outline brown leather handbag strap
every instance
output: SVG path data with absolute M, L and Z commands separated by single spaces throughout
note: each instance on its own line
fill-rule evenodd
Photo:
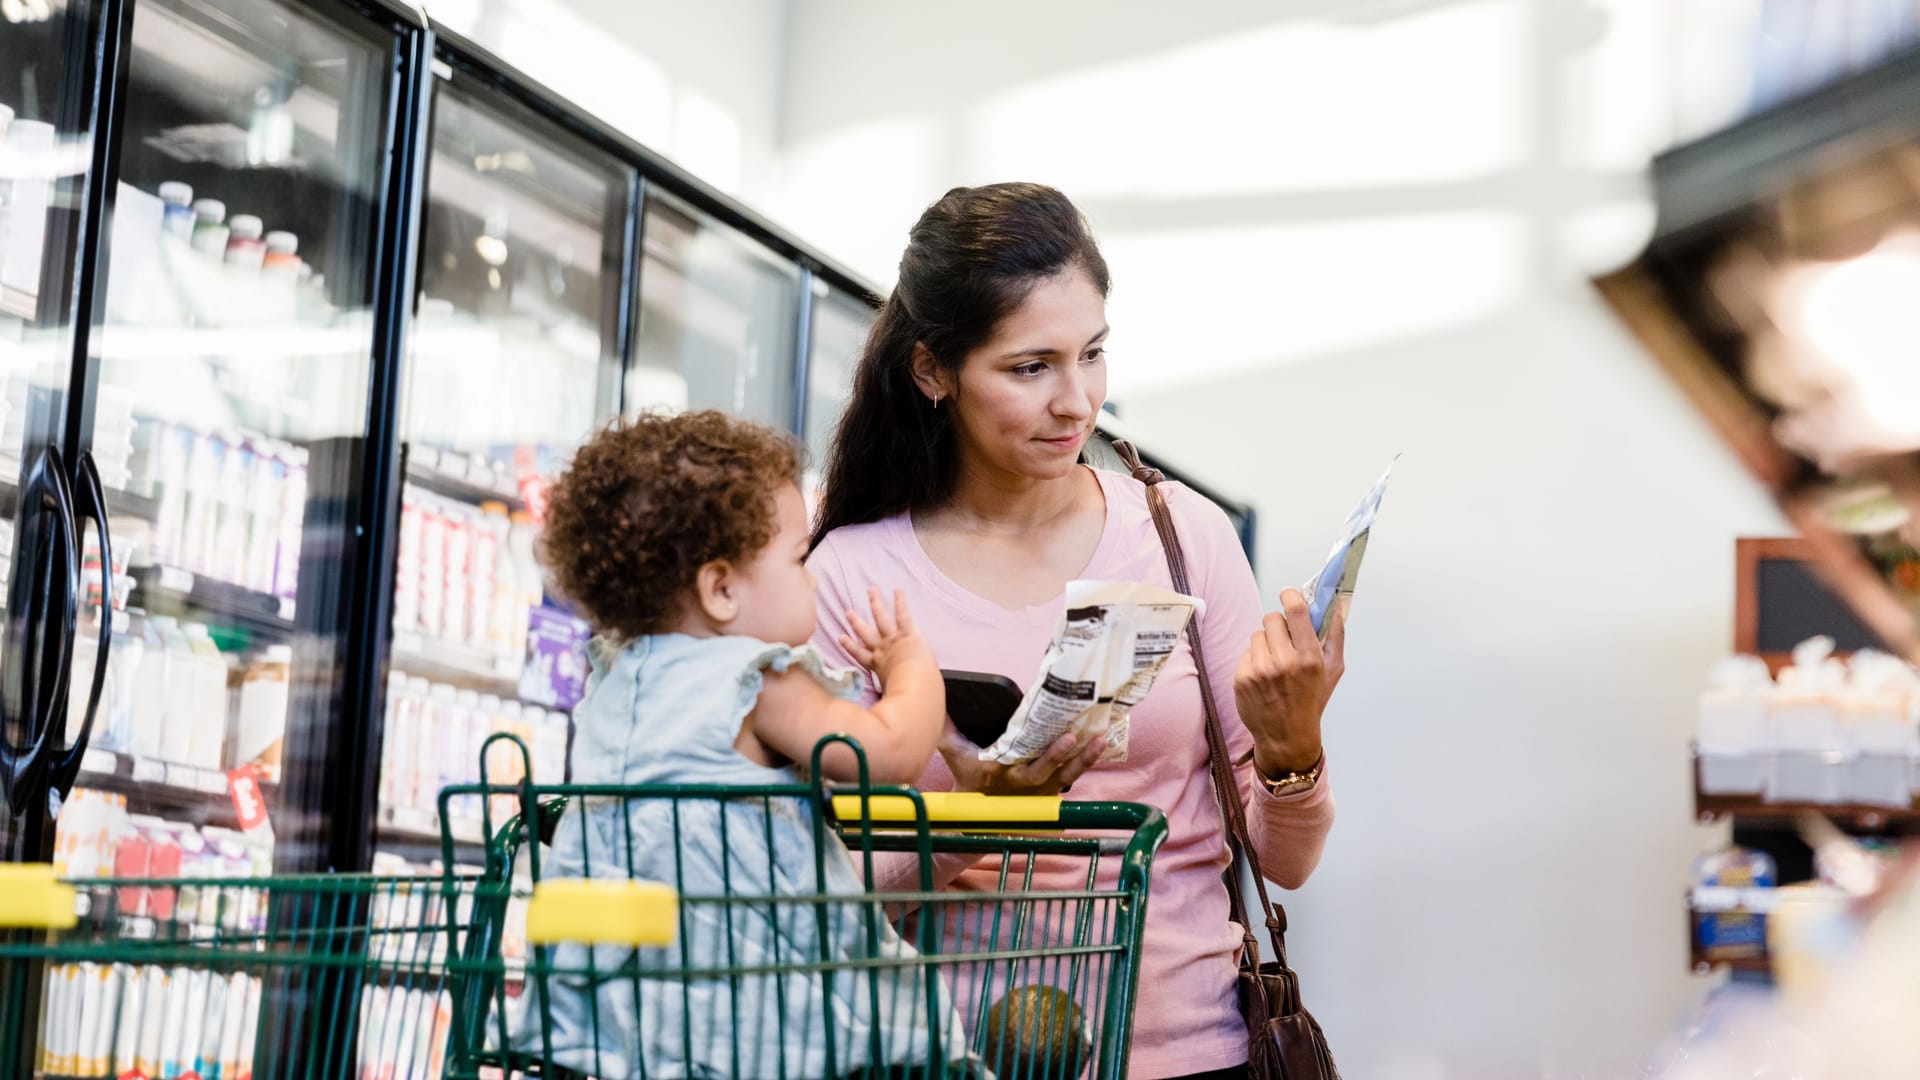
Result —
M 1185 627 L 1199 677 L 1198 681 L 1207 718 L 1206 729 L 1213 786 L 1228 833 L 1227 839 L 1233 857 L 1231 885 L 1228 890 L 1233 918 L 1243 926 L 1258 969 L 1258 947 L 1254 943 L 1240 887 L 1242 863 L 1250 864 L 1276 959 L 1283 969 L 1287 966 L 1285 943 L 1286 918 L 1284 908 L 1272 901 L 1256 848 L 1252 842 L 1238 783 L 1235 778 L 1196 616 Z M 1159 487 L 1165 474 L 1142 463 L 1136 449 L 1126 440 L 1115 440 L 1112 445 L 1134 477 L 1146 486 L 1148 502 L 1162 545 L 1175 590 L 1194 596 L 1170 507 Z

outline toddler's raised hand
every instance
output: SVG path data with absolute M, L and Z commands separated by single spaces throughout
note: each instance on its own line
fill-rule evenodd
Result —
M 871 623 L 854 610 L 846 613 L 853 635 L 842 635 L 839 642 L 857 662 L 873 671 L 884 685 L 891 682 L 894 674 L 905 664 L 923 663 L 937 669 L 937 662 L 930 647 L 915 628 L 909 611 L 904 590 L 894 590 L 892 611 L 886 607 L 880 588 L 869 588 L 869 598 L 872 617 Z

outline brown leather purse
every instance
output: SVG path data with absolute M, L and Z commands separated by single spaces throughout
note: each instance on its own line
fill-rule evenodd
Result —
M 1252 843 L 1211 684 L 1196 617 L 1186 627 L 1206 714 L 1212 783 L 1224 819 L 1232 860 L 1227 879 L 1231 918 L 1244 933 L 1239 972 L 1239 1000 L 1249 1033 L 1249 1080 L 1339 1080 L 1339 1073 L 1321 1026 L 1301 1004 L 1298 976 L 1287 964 L 1284 936 L 1287 924 L 1284 908 L 1271 900 L 1257 851 Z M 1176 590 L 1192 595 L 1182 551 L 1166 499 L 1157 486 L 1165 478 L 1158 470 L 1143 465 L 1132 444 L 1116 439 L 1112 446 L 1137 479 L 1146 485 L 1148 501 Z M 1251 865 L 1274 954 L 1273 961 L 1263 962 L 1240 887 L 1243 865 Z

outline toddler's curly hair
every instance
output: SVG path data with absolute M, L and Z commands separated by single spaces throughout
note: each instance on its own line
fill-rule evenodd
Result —
M 681 598 L 694 586 L 699 567 L 714 560 L 745 560 L 773 538 L 775 494 L 782 485 L 797 483 L 801 465 L 796 443 L 780 432 L 712 410 L 671 415 L 651 414 L 612 423 L 582 446 L 551 490 L 540 551 L 556 587 L 600 633 L 623 641 L 665 630 L 679 613 Z

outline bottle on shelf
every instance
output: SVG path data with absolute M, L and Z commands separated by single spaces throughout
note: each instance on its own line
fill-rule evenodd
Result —
M 191 644 L 175 617 L 155 615 L 149 621 L 162 640 L 166 698 L 157 756 L 162 760 L 186 764 L 192 761 L 195 721 L 198 698 L 197 660 Z
M 262 267 L 266 253 L 266 245 L 263 239 L 264 224 L 259 217 L 248 214 L 236 214 L 230 222 L 230 234 L 224 254 L 225 263 L 244 269 L 258 270 Z
M 154 496 L 158 504 L 150 554 L 153 561 L 165 565 L 185 566 L 185 526 L 194 438 L 190 428 L 155 421 L 150 431 L 154 443 L 152 472 Z
M 212 640 L 208 626 L 198 623 L 181 626 L 194 654 L 194 713 L 188 763 L 204 769 L 219 770 L 223 767 L 229 700 L 228 690 L 229 672 L 228 659 Z
M 144 661 L 146 642 L 143 630 L 135 625 L 138 608 L 114 612 L 113 637 L 109 657 L 108 676 L 102 704 L 104 729 L 100 731 L 102 748 L 118 752 L 130 750 L 139 688 L 139 673 Z
M 303 260 L 298 256 L 298 238 L 296 234 L 283 230 L 274 230 L 265 234 L 265 252 L 262 264 L 264 273 L 291 284 L 297 281 Z
M 279 598 L 292 601 L 297 593 L 299 574 L 299 565 L 307 488 L 309 452 L 303 447 L 287 447 L 286 476 L 282 486 L 282 506 L 280 515 L 280 534 L 276 554 L 276 566 L 273 594 Z
M 422 552 L 422 513 L 419 494 L 411 484 L 403 485 L 401 517 L 397 540 L 393 618 L 395 634 L 417 633 L 421 626 L 420 607 Z
M 450 713 L 442 728 L 445 744 L 440 763 L 439 782 L 441 786 L 471 783 L 477 770 L 474 762 L 478 747 L 472 740 L 474 718 L 479 708 L 479 695 L 471 689 L 461 689 L 456 692 Z M 474 817 L 472 799 L 461 799 L 449 808 L 457 821 L 468 822 Z
M 165 181 L 158 186 L 157 193 L 163 204 L 162 231 L 167 234 L 191 242 L 197 215 L 193 207 L 193 192 L 190 185 L 177 181 Z
M 256 593 L 271 594 L 274 588 L 275 555 L 279 540 L 284 485 L 287 468 L 281 444 L 263 438 L 254 446 L 252 475 L 246 487 L 246 549 L 241 585 Z
M 224 258 L 229 236 L 229 227 L 225 224 L 226 206 L 221 200 L 204 198 L 192 203 L 195 219 L 191 241 L 195 250 L 217 259 Z
M 438 638 L 444 633 L 444 592 L 446 576 L 447 522 L 442 499 L 423 492 L 419 499 L 421 519 L 421 539 L 418 578 L 418 617 L 421 630 L 428 637 Z
M 535 528 L 531 514 L 520 510 L 511 516 L 509 544 L 514 562 L 514 574 L 519 592 L 510 624 L 512 654 L 519 657 L 526 656 L 530 611 L 543 603 L 543 580 L 535 553 Z
M 182 567 L 196 574 L 212 574 L 216 564 L 214 542 L 219 513 L 221 476 L 226 449 L 225 442 L 212 434 L 196 433 L 193 438 L 187 473 L 184 520 L 181 533 Z
M 244 585 L 245 565 L 249 536 L 248 490 L 255 471 L 254 453 L 245 437 L 236 436 L 225 440 L 216 499 L 216 520 L 211 555 L 207 572 L 221 579 Z
M 467 601 L 467 623 L 464 633 L 467 644 L 492 654 L 494 647 L 494 611 L 498 566 L 504 552 L 508 521 L 505 505 L 495 500 L 482 503 L 473 521 L 467 582 L 470 591 Z
M 289 709 L 292 650 L 287 644 L 270 645 L 258 660 L 247 669 L 242 682 L 236 721 L 234 765 L 252 765 L 266 781 L 277 783 L 281 777 L 283 743 Z
M 413 731 L 418 705 L 412 686 L 413 680 L 400 671 L 389 672 L 378 795 L 379 806 L 389 812 L 405 807 L 404 779 L 406 755 L 411 751 L 414 741 Z
M 129 608 L 132 624 L 129 634 L 140 644 L 133 679 L 133 693 L 129 707 L 127 750 L 135 755 L 156 760 L 161 759 L 169 700 L 168 675 L 169 651 L 161 626 L 162 617 L 149 618 L 141 608 Z
M 446 521 L 445 578 L 442 589 L 443 612 L 440 620 L 443 638 L 450 643 L 464 643 L 467 639 L 469 624 L 468 605 L 472 594 L 469 579 L 475 513 L 471 507 L 451 500 L 445 505 Z

